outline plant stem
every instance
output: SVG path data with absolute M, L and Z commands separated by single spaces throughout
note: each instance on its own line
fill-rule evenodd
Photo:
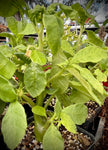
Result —
M 47 101 L 44 107 L 46 110 L 47 108 L 50 103 L 52 99 L 53 97 L 54 99 L 54 95 L 50 96 L 50 97 Z
M 77 51 L 81 50 L 80 49 L 80 46 L 81 36 L 83 32 L 83 26 L 80 26 L 80 33 L 78 37 L 77 46 L 78 44 Z
M 34 108 L 35 104 L 28 96 L 24 95 L 22 95 L 22 98 L 29 103 L 32 108 L 33 106 Z
M 57 73 L 51 78 L 48 80 L 47 84 L 48 84 L 54 79 L 61 75 L 63 73 L 64 69 L 63 69 Z
M 42 22 L 40 25 L 40 29 L 38 33 L 39 43 L 39 49 L 42 53 L 43 51 L 43 31 L 44 27 Z

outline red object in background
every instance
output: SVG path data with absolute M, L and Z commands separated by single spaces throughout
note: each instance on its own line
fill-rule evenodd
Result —
M 102 82 L 103 84 L 103 86 L 108 87 L 108 78 L 107 76 L 107 81 L 106 82 Z
M 45 64 L 47 65 L 43 65 L 43 68 L 44 72 L 50 69 L 51 69 L 51 65 L 49 64 Z
M 102 82 L 105 90 L 108 92 L 108 78 L 107 76 L 107 81 L 106 82 Z
M 88 19 L 84 22 L 86 23 L 90 22 L 91 18 L 86 18 Z

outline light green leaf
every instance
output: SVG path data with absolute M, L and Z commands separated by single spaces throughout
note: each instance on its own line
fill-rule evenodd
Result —
M 47 117 L 46 114 L 45 108 L 40 106 L 34 106 L 32 109 L 32 111 L 34 114 Z
M 47 130 L 43 138 L 43 149 L 46 150 L 64 150 L 64 143 L 62 137 L 60 133 L 57 129 L 52 123 L 49 128 Z
M 20 35 L 26 35 L 35 34 L 36 32 L 32 23 L 27 23 L 25 27 L 22 31 L 19 32 Z
M 16 147 L 24 136 L 25 135 L 25 131 L 27 127 L 26 115 L 24 109 L 21 104 L 16 101 L 16 102 L 10 104 L 5 116 L 4 117 L 2 121 L 2 125 L 1 130 L 3 134 L 4 140 L 7 145 L 9 148 L 9 149 L 13 150 L 15 147 L 16 149 Z
M 12 57 L 13 51 L 12 53 L 12 48 L 6 45 L 1 45 L 0 48 L 0 52 L 6 57 L 10 57 L 8 58 Z
M 31 63 L 26 69 L 24 75 L 24 80 L 25 86 L 28 92 L 29 92 L 32 97 L 35 97 L 41 94 L 41 92 L 43 92 L 45 88 L 46 84 L 46 82 L 45 75 L 42 69 L 42 67 L 41 67 L 37 64 Z
M 59 120 L 60 116 L 62 109 L 61 104 L 57 98 L 56 97 L 56 101 L 54 109 L 54 113 L 55 113 L 57 118 L 58 118 Z
M 1 100 L 0 101 L 0 115 L 3 113 L 5 106 L 6 103 Z
M 89 101 L 90 100 L 90 96 L 86 96 L 86 94 L 74 89 L 73 89 L 71 93 L 72 94 L 68 96 L 70 97 L 72 103 L 74 104 L 75 103 L 85 103 Z
M 16 40 L 14 36 L 15 35 L 10 34 L 12 33 L 3 32 L 1 34 L 0 32 L 0 37 L 8 37 L 13 43 L 12 42 L 13 46 L 15 44 L 16 46 Z
M 57 17 L 53 15 L 43 15 L 43 19 L 44 25 L 46 29 L 46 34 L 49 45 L 49 46 L 51 49 L 53 55 L 57 53 L 57 52 L 60 48 L 61 44 L 61 33 L 63 32 L 60 32 L 64 29 L 62 29 L 63 27 L 63 25 L 61 29 L 61 23 L 60 26 L 57 18 Z
M 47 60 L 46 59 L 45 55 L 41 52 L 36 50 L 32 50 L 30 56 L 31 60 L 35 63 L 42 65 L 45 65 Z
M 92 89 L 91 85 L 83 78 L 77 70 L 71 67 L 72 68 L 67 68 L 68 71 L 77 79 L 88 92 L 90 95 L 90 97 L 91 95 L 93 99 L 100 105 L 103 104 L 101 102 L 96 96 L 93 92 Z
M 60 76 L 56 78 L 52 81 L 52 88 L 57 89 L 58 89 L 59 94 L 60 93 L 62 93 L 68 88 L 69 82 L 68 77 L 66 76 Z
M 82 25 L 84 25 L 87 18 L 91 17 L 90 16 L 83 7 L 80 7 L 82 6 L 78 3 L 76 3 L 71 6 L 73 10 L 77 11 L 78 15 L 78 17 L 76 19 L 78 22 L 79 23 Z
M 63 112 L 61 114 L 61 122 L 63 126 L 65 126 L 66 129 L 70 132 L 74 133 L 75 135 L 76 131 L 76 125 L 75 124 L 69 115 Z
M 65 113 L 70 116 L 72 120 L 75 124 L 80 125 L 85 122 L 86 118 L 87 118 L 88 110 L 86 106 L 84 104 L 80 103 L 78 104 L 71 105 L 63 109 L 62 112 Z
M 101 70 L 97 69 L 96 69 L 94 73 L 95 74 L 97 79 L 102 82 L 102 81 L 106 82 L 107 81 L 107 77 L 106 74 L 104 74 Z
M 102 60 L 103 59 L 107 58 L 107 52 L 103 50 L 103 49 L 96 46 L 89 46 L 87 47 L 86 47 L 77 52 L 71 60 L 70 58 L 70 64 L 75 63 L 82 63 L 91 62 L 96 63 Z
M 11 16 L 12 17 L 7 17 L 6 20 L 8 27 L 13 34 L 16 35 L 18 34 L 17 28 L 17 24 L 18 22 L 15 17 Z
M 6 79 L 0 75 L 0 99 L 1 99 L 5 102 L 12 102 L 12 101 L 16 100 L 17 96 L 10 82 Z
M 74 53 L 73 48 L 72 47 L 69 43 L 68 41 L 64 40 L 62 40 L 61 47 L 64 51 L 72 55 L 73 57 Z
M 67 17 L 69 17 L 73 10 L 72 10 L 71 6 L 67 6 L 63 4 L 59 4 L 61 10 L 65 13 Z
M 89 42 L 97 46 L 102 47 L 103 45 L 103 41 L 98 37 L 96 35 L 93 31 L 88 31 L 87 29 L 87 33 Z
M 99 92 L 99 93 L 104 94 L 104 90 L 103 86 L 92 74 L 89 70 L 85 68 L 81 68 L 80 66 L 76 65 L 73 66 L 80 71 L 81 76 L 85 78 L 92 86 L 93 88 Z
M 13 75 L 16 69 L 15 63 L 14 65 L 8 58 L 6 58 L 1 52 L 0 55 L 0 61 L 1 59 L 0 68 L 0 75 L 4 76 L 5 78 L 10 79 Z M 10 68 L 11 68 L 11 69 L 10 70 Z

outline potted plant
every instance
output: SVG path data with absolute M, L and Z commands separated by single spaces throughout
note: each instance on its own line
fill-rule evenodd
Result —
M 10 149 L 14 149 L 24 136 L 27 125 L 26 115 L 22 104 L 27 103 L 30 105 L 33 113 L 35 126 L 34 129 L 36 139 L 43 144 L 43 149 L 50 150 L 64 149 L 64 143 L 61 135 L 59 129 L 62 125 L 69 131 L 76 134 L 77 133 L 77 129 L 76 125 L 80 125 L 85 122 L 88 110 L 84 103 L 90 100 L 96 101 L 101 107 L 107 94 L 100 81 L 106 80 L 106 75 L 100 71 L 100 63 L 107 58 L 107 49 L 102 41 L 91 31 L 86 31 L 89 39 L 84 41 L 82 37 L 85 30 L 84 25 L 87 18 L 91 18 L 91 23 L 96 23 L 93 16 L 92 16 L 77 3 L 71 6 L 66 6 L 58 3 L 50 5 L 47 9 L 46 7 L 37 5 L 34 9 L 30 10 L 26 7 L 26 14 L 29 18 L 32 24 L 27 24 L 26 20 L 16 21 L 14 17 L 7 18 L 7 23 L 10 30 L 13 34 L 5 33 L 0 34 L 2 36 L 9 36 L 11 47 L 7 47 L 7 46 L 0 48 L 0 56 L 1 60 L 0 71 L 0 97 L 1 109 L 5 108 L 5 103 L 9 103 L 9 106 L 4 117 L 3 117 L 1 130 L 5 141 L 7 145 Z M 80 33 L 69 32 L 69 29 L 65 26 L 64 28 L 64 17 L 77 21 L 80 25 Z M 34 44 L 30 45 L 22 41 L 24 34 L 29 34 L 31 33 L 38 33 L 38 41 Z M 54 108 L 54 112 L 49 114 L 48 107 L 53 98 L 56 98 L 56 102 Z M 47 63 L 50 67 L 44 70 L 44 67 Z M 43 32 L 44 27 L 46 30 L 46 37 Z M 59 6 L 59 12 L 54 10 Z M 47 95 L 50 95 L 49 98 L 44 101 Z M 16 79 L 17 76 L 18 82 Z

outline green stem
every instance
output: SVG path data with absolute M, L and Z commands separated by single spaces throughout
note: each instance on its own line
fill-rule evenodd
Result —
M 32 106 L 30 107 L 34 107 L 35 105 L 35 104 L 28 96 L 24 95 L 22 95 L 22 98 L 26 101 Z
M 83 26 L 80 26 L 80 33 L 78 37 L 77 46 L 78 44 L 77 51 L 81 50 L 80 49 L 81 36 L 84 30 L 83 31 Z
M 54 99 L 54 95 L 50 96 L 50 97 L 47 101 L 44 107 L 46 110 L 49 105 L 52 99 L 53 97 Z
M 39 42 L 39 49 L 42 53 L 43 51 L 43 31 L 44 27 L 42 22 L 40 25 L 40 29 L 38 34 Z
M 51 78 L 48 80 L 47 84 L 48 84 L 53 80 L 59 76 L 63 73 L 64 69 L 63 69 L 57 73 Z

